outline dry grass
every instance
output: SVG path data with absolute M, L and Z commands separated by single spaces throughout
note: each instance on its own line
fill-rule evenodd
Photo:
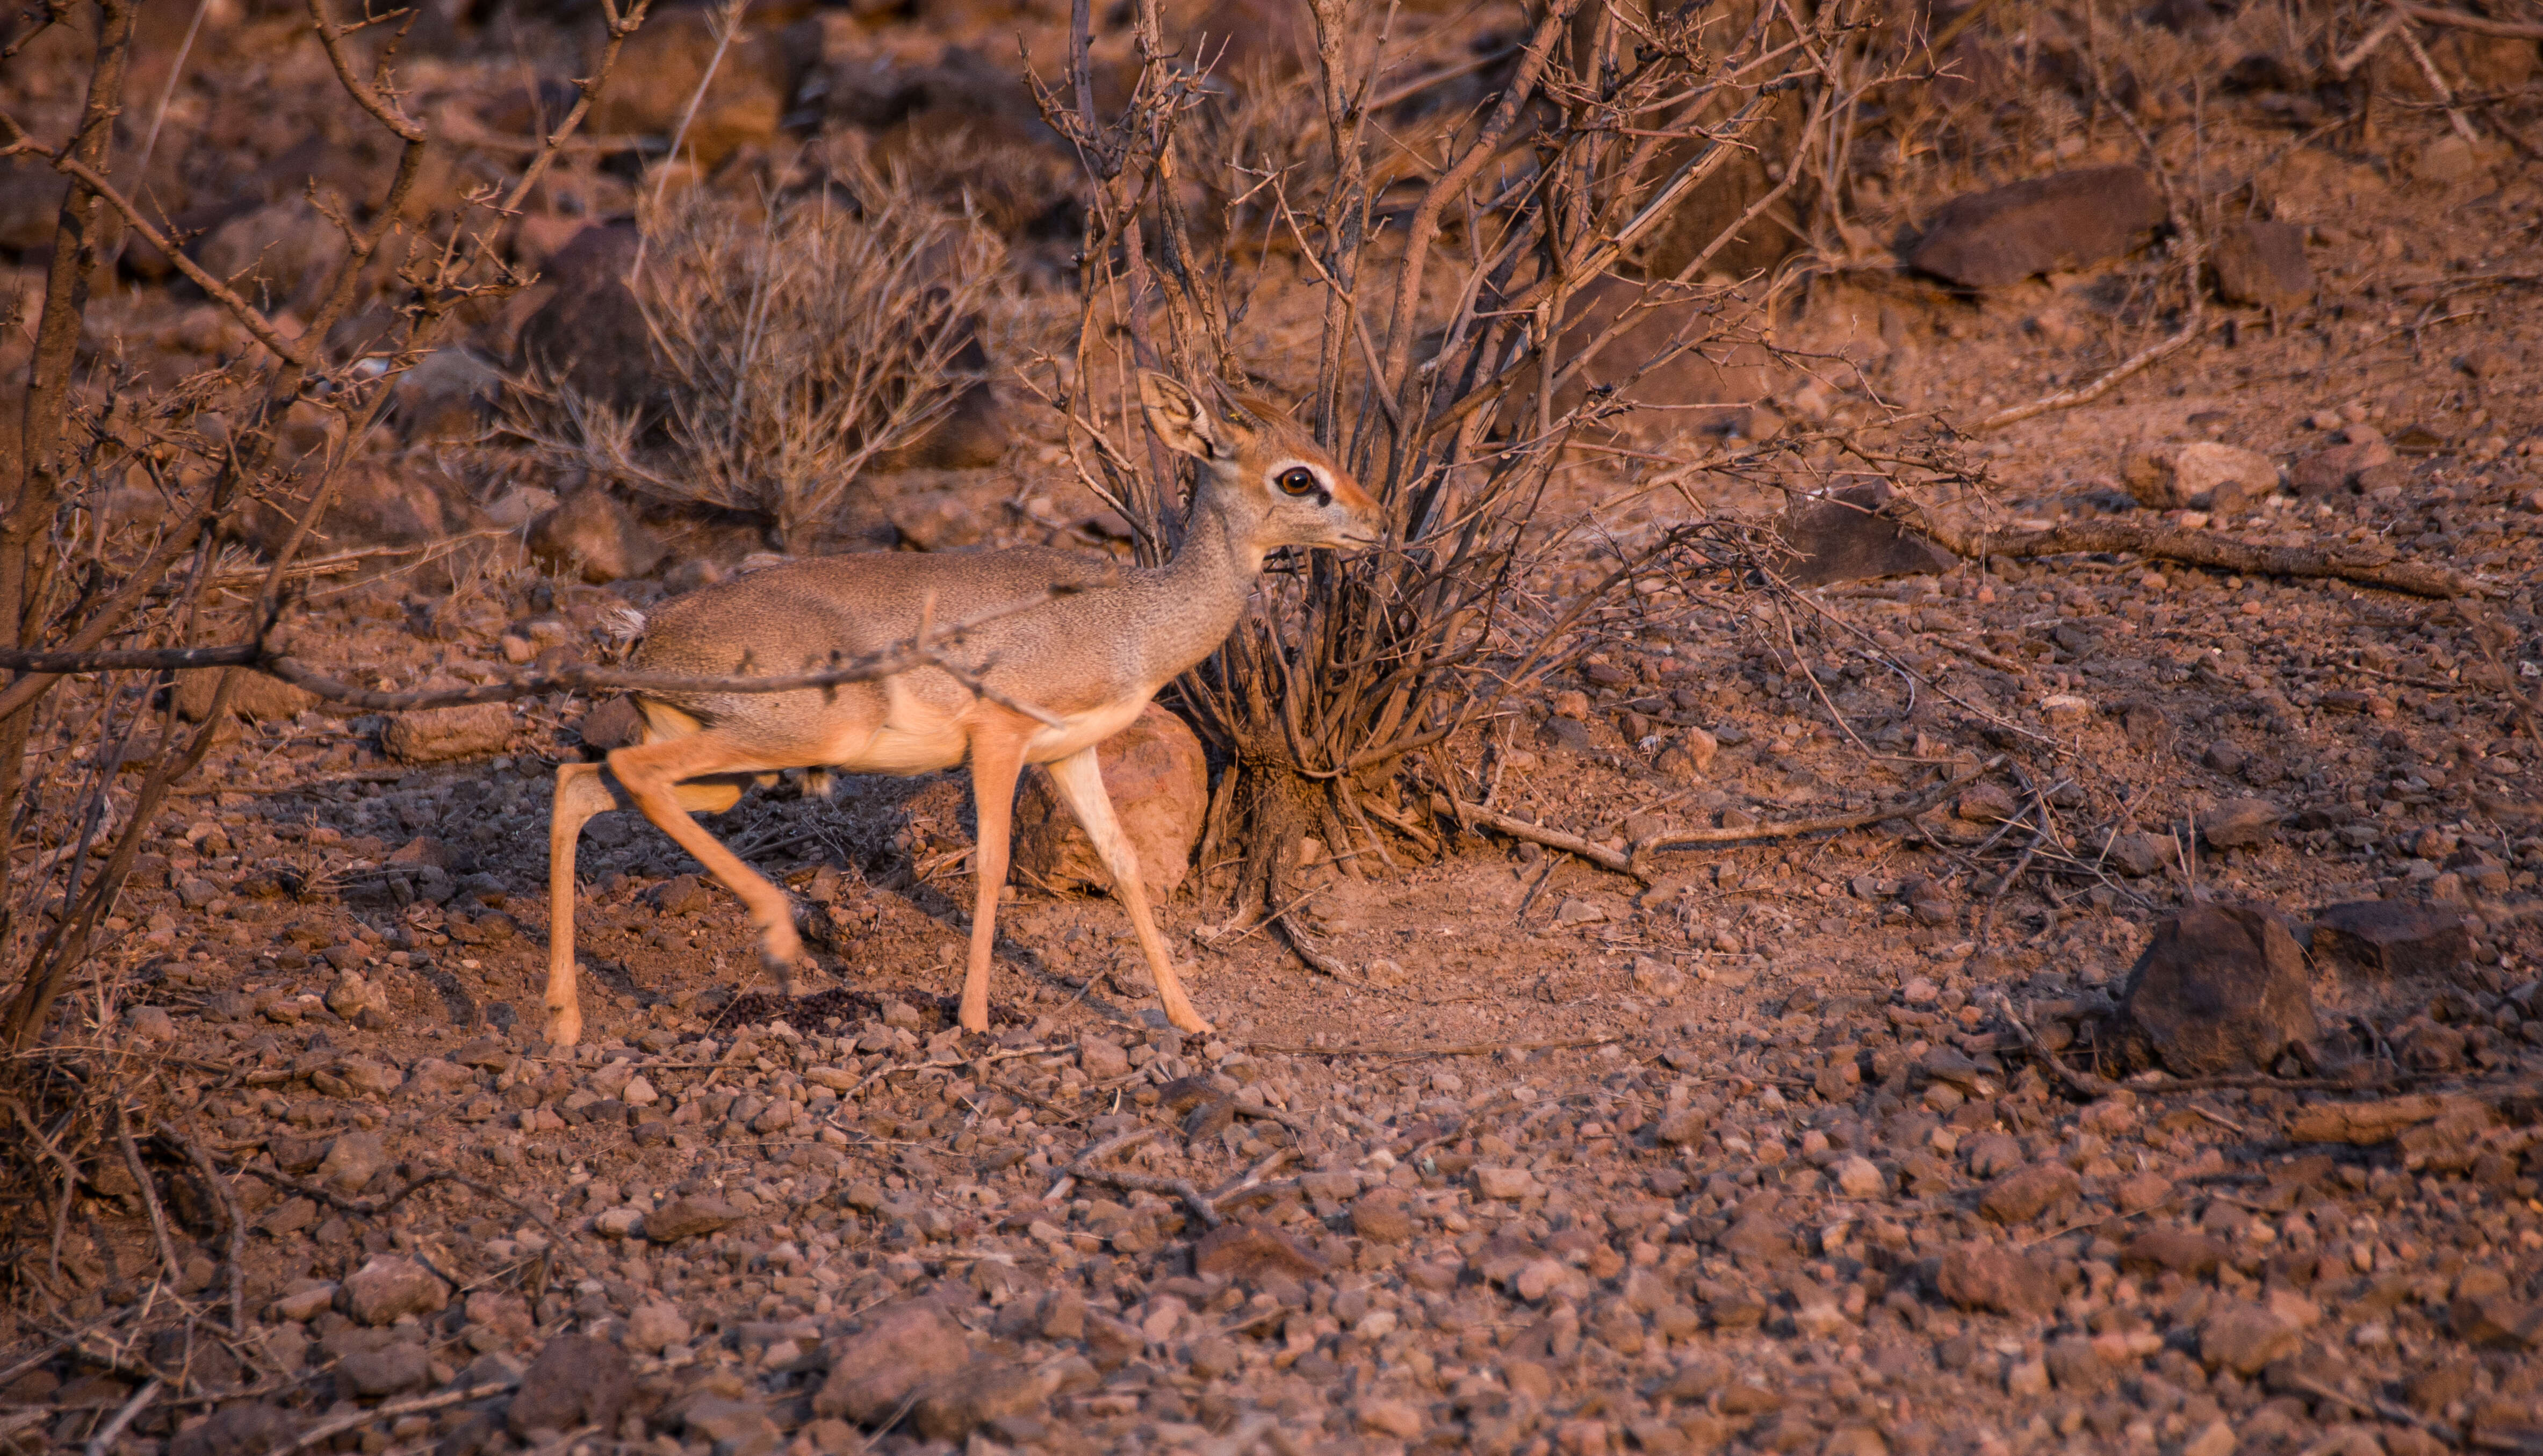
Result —
M 861 206 L 824 188 L 754 209 L 697 192 L 673 199 L 647 227 L 644 253 L 630 284 L 647 321 L 661 403 L 656 411 L 632 411 L 578 392 L 554 371 L 528 378 L 515 397 L 511 427 L 560 465 L 585 469 L 663 501 L 756 513 L 791 551 L 806 551 L 876 458 L 918 439 L 978 378 L 958 364 L 978 319 L 1006 284 L 1006 250 L 986 227 L 921 200 L 904 183 L 876 178 L 860 190 Z

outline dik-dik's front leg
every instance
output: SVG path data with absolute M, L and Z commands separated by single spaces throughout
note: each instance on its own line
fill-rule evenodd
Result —
M 1088 835 L 1114 881 L 1116 894 L 1122 902 L 1159 989 L 1160 1000 L 1171 1024 L 1182 1031 L 1202 1035 L 1212 1031 L 1211 1025 L 1200 1018 L 1187 997 L 1148 905 L 1136 854 L 1119 827 L 1102 779 L 1096 747 L 1091 746 L 1045 766 L 1052 782 Z

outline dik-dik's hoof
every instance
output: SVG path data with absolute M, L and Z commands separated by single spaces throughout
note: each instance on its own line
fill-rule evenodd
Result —
M 550 1009 L 547 1036 L 552 1045 L 566 1047 L 578 1045 L 582 1032 L 582 1024 L 578 1008 Z

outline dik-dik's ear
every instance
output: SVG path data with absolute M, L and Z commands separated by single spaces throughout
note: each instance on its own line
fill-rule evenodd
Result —
M 1170 449 L 1204 460 L 1228 458 L 1234 453 L 1227 425 L 1213 416 L 1194 394 L 1178 381 L 1152 371 L 1142 371 L 1140 378 L 1141 401 L 1149 425 Z

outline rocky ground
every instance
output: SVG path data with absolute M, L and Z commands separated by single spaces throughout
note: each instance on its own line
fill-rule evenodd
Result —
M 2478 582 L 2460 602 L 2118 555 L 1964 564 L 1783 595 L 1730 575 L 1654 583 L 1538 698 L 1456 745 L 1461 800 L 1612 853 L 1670 829 L 1763 826 L 1754 841 L 1657 851 L 1637 879 L 1411 799 L 1384 858 L 1310 843 L 1305 921 L 1353 977 L 1323 978 L 1188 887 L 1163 913 L 1213 1035 L 1166 1030 L 1117 908 L 1021 883 L 1005 914 L 992 1035 L 950 1027 L 966 904 L 964 794 L 953 778 L 759 793 L 710 826 L 811 904 L 825 973 L 795 1000 L 762 979 L 740 906 L 641 820 L 604 817 L 581 846 L 586 1046 L 543 1042 L 547 794 L 554 766 L 625 731 L 579 699 L 388 719 L 333 717 L 268 683 L 160 827 L 79 1021 L 165 1130 L 143 1186 L 111 1162 L 35 1243 L 0 1373 L 0 1437 L 28 1450 L 85 1444 L 150 1381 L 165 1395 L 108 1443 L 120 1456 L 250 1456 L 284 1448 L 772 1453 L 1013 1449 L 2328 1453 L 2543 1450 L 2543 980 L 2535 539 L 2543 524 L 2537 189 L 2528 151 L 2460 144 L 2437 112 L 2295 143 L 2312 92 L 2254 76 L 2201 141 L 2256 167 L 2307 286 L 2264 269 L 2214 333 L 2107 395 L 1968 441 L 1981 490 L 1903 470 L 1897 482 L 1973 520 L 2156 521 L 2293 548 L 2379 543 Z M 1690 447 L 1932 411 L 1963 421 L 2089 376 L 2162 331 L 2135 309 L 2165 265 L 2143 252 L 1969 289 L 1887 263 L 1832 269 L 1796 309 L 1793 342 L 1831 362 Z M 762 543 L 727 522 L 641 521 L 595 494 L 529 532 L 574 550 L 318 591 L 292 649 L 396 687 L 610 650 L 629 610 L 751 562 Z M 1028 442 L 1000 468 L 904 476 L 879 508 L 904 546 L 1109 539 L 1102 515 Z M 1776 501 L 1753 474 L 1677 502 L 1618 497 L 1621 466 L 1587 460 L 1558 500 L 1628 544 L 1687 516 Z M 553 502 L 504 476 L 452 506 L 514 526 Z M 1773 827 L 1911 799 L 1920 812 L 1808 835 Z M 1957 186 L 1893 180 L 1895 220 L 1924 222 Z M 1588 550 L 1530 587 L 1559 598 L 1599 567 Z M 1270 359 L 1294 341 L 1268 303 L 1248 347 Z M 2112 160 L 2052 150 L 2012 174 Z

